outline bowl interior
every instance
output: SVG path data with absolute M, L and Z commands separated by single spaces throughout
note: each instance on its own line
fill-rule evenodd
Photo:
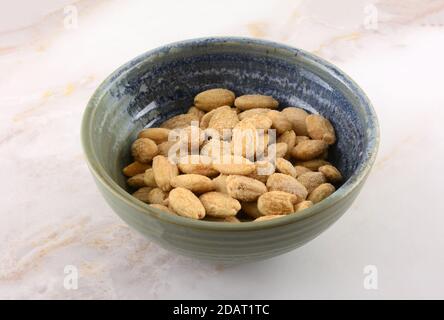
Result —
M 131 162 L 130 146 L 139 131 L 144 127 L 155 126 L 174 115 L 186 112 L 189 107 L 193 105 L 193 97 L 201 91 L 217 87 L 228 88 L 238 95 L 254 93 L 270 95 L 280 101 L 280 109 L 290 106 L 302 107 L 311 113 L 320 113 L 331 121 L 337 132 L 337 143 L 329 149 L 329 160 L 336 165 L 348 180 L 362 162 L 366 153 L 369 137 L 368 110 L 363 106 L 361 94 L 353 90 L 354 85 L 337 70 L 319 59 L 299 50 L 257 41 L 243 40 L 195 40 L 164 47 L 145 54 L 135 59 L 112 74 L 97 91 L 91 102 L 94 106 L 90 120 L 89 139 L 96 159 L 110 177 L 123 188 L 127 189 L 125 178 L 122 174 L 122 168 Z

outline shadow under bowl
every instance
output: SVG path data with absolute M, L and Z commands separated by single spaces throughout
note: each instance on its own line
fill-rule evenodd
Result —
M 82 141 L 89 167 L 102 194 L 114 211 L 129 225 L 162 246 L 178 253 L 201 259 L 232 263 L 264 259 L 290 251 L 310 241 L 334 223 L 350 206 L 362 187 L 375 159 L 379 142 L 379 130 L 376 116 L 370 102 L 363 92 L 347 75 L 331 64 L 302 50 L 271 42 L 242 38 L 206 38 L 173 43 L 148 52 L 130 61 L 111 74 L 99 87 L 91 98 L 85 111 L 82 126 Z M 337 166 L 345 177 L 345 181 L 337 191 L 325 200 L 300 213 L 260 223 L 248 222 L 237 224 L 193 220 L 165 213 L 134 198 L 127 192 L 126 181 L 121 169 L 131 162 L 130 145 L 142 128 L 157 125 L 175 115 L 186 112 L 193 103 L 194 96 L 201 91 L 216 87 L 228 88 L 238 95 L 255 93 L 270 95 L 279 101 L 281 108 L 292 106 L 302 107 L 311 113 L 320 113 L 331 121 L 337 133 L 337 143 L 329 149 L 329 160 Z

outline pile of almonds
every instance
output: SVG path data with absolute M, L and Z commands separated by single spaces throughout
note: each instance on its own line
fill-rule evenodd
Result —
M 300 108 L 288 107 L 278 112 L 278 102 L 272 96 L 256 95 L 245 95 L 237 97 L 231 90 L 217 88 L 199 93 L 186 114 L 177 115 L 165 121 L 157 128 L 142 129 L 130 150 L 135 161 L 123 169 L 130 187 L 138 190 L 132 195 L 153 207 L 188 218 L 225 222 L 262 221 L 297 213 L 325 199 L 335 191 L 335 186 L 342 181 L 341 172 L 327 161 L 328 147 L 336 142 L 335 131 L 329 120 L 320 115 L 310 114 Z M 236 133 L 244 133 L 248 130 L 254 134 L 243 136 Z

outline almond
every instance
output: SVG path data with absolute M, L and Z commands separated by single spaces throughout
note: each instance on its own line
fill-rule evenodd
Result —
M 342 176 L 339 170 L 335 167 L 331 165 L 326 165 L 318 167 L 318 171 L 321 172 L 326 177 L 329 182 L 334 183 L 338 183 L 342 181 Z
M 328 144 L 321 140 L 306 140 L 300 142 L 295 146 L 291 152 L 291 155 L 295 158 L 299 160 L 303 160 L 305 161 L 314 159 L 322 155 L 328 148 Z
M 257 201 L 253 201 L 255 202 L 241 202 L 242 211 L 250 217 L 255 219 L 259 217 L 263 216 L 263 215 L 259 210 L 257 207 Z
M 331 184 L 329 183 L 325 183 L 320 185 L 309 194 L 308 199 L 309 200 L 313 202 L 315 204 L 323 200 L 329 196 L 335 191 L 335 187 Z
M 213 181 L 209 178 L 203 175 L 195 174 L 182 174 L 184 175 L 179 175 L 172 178 L 170 182 L 172 187 L 176 188 L 179 187 L 185 188 L 195 193 L 203 193 L 211 191 L 215 189 L 215 185 Z
M 127 184 L 131 187 L 136 188 L 141 188 L 146 186 L 144 180 L 144 173 L 140 173 L 131 177 L 127 180 Z
M 241 156 L 230 155 L 232 156 L 225 156 L 218 162 L 213 163 L 213 168 L 219 172 L 223 174 L 232 175 L 247 175 L 253 172 L 256 168 L 253 162 Z
M 150 204 L 149 206 L 172 214 L 176 214 L 169 209 L 169 208 L 164 205 L 160 204 L 157 204 L 153 203 L 155 204 Z
M 158 149 L 156 144 L 153 140 L 146 138 L 140 138 L 135 141 L 132 145 L 131 149 L 132 155 L 136 161 L 143 163 L 149 163 L 153 158 L 155 156 L 158 154 Z
M 262 114 L 266 115 L 265 114 L 270 110 L 266 108 L 254 108 L 242 112 L 238 114 L 239 120 L 241 120 L 241 121 L 247 118 L 254 116 L 255 115 Z
M 181 172 L 188 174 L 198 174 L 203 175 L 209 177 L 213 177 L 218 175 L 220 173 L 215 169 L 213 168 L 212 164 L 212 160 L 210 157 L 197 155 L 193 155 L 189 156 L 183 157 L 179 159 L 178 166 Z
M 313 114 L 308 116 L 305 120 L 308 134 L 312 139 L 325 141 L 326 143 L 330 145 L 335 143 L 336 139 L 335 131 L 332 125 L 329 120 L 320 115 Z
M 171 129 L 178 129 L 187 127 L 195 123 L 199 124 L 199 118 L 197 115 L 193 114 L 181 114 L 173 117 L 167 120 L 160 125 L 161 128 Z
M 295 212 L 299 212 L 308 208 L 309 208 L 313 206 L 313 202 L 306 200 L 307 201 L 303 201 L 295 205 Z
M 162 190 L 168 192 L 172 187 L 170 183 L 171 179 L 179 174 L 179 171 L 177 165 L 172 163 L 165 156 L 159 155 L 153 159 L 153 166 L 152 168 L 154 176 L 155 181 L 158 187 Z
M 272 191 L 264 193 L 258 199 L 257 205 L 260 212 L 265 215 L 281 215 L 288 214 L 294 212 L 294 205 L 297 201 L 297 196 L 293 194 L 281 191 Z
M 292 129 L 292 125 L 284 115 L 280 112 L 275 110 L 271 110 L 265 115 L 272 120 L 272 128 L 274 128 L 278 134 L 281 134 Z
M 266 185 L 269 191 L 282 191 L 293 194 L 297 196 L 299 200 L 305 200 L 308 193 L 306 189 L 299 181 L 292 177 L 288 175 L 280 173 L 273 173 L 268 179 Z
M 313 171 L 317 171 L 319 167 L 330 164 L 329 162 L 322 159 L 313 159 L 315 160 L 304 161 L 300 161 L 296 162 L 297 167 L 298 166 L 301 166 Z
M 170 130 L 165 128 L 147 128 L 143 130 L 138 134 L 138 138 L 148 138 L 152 140 L 157 144 L 159 144 L 163 142 L 168 141 Z
M 220 175 L 212 180 L 214 184 L 215 190 L 216 191 L 223 193 L 228 194 L 227 186 L 227 182 L 226 181 L 228 177 L 227 175 L 220 174 Z
M 199 120 L 200 122 L 201 118 L 205 115 L 205 112 L 201 110 L 194 106 L 193 106 L 188 109 L 187 114 L 191 114 L 196 116 Z
M 239 200 L 248 202 L 257 200 L 260 195 L 267 192 L 267 188 L 264 183 L 261 182 L 252 178 L 236 175 L 230 175 L 226 180 L 228 194 L 232 197 Z
M 295 132 L 292 130 L 288 130 L 290 131 L 286 131 L 279 136 L 276 141 L 278 143 L 286 143 L 287 145 L 287 152 L 285 156 L 289 156 L 292 149 L 295 147 L 297 138 Z
M 278 172 L 288 175 L 293 176 L 291 177 L 295 178 L 297 177 L 297 173 L 296 170 L 293 165 L 289 161 L 284 159 L 285 158 L 277 158 L 276 161 L 276 168 Z
M 242 120 L 238 123 L 237 124 L 234 128 L 238 129 L 249 128 L 253 127 L 256 129 L 268 130 L 272 125 L 273 124 L 271 119 L 265 114 L 255 114 Z
M 217 192 L 209 192 L 201 195 L 199 198 L 205 209 L 206 215 L 219 218 L 231 216 L 235 216 L 241 208 L 241 206 L 238 200 L 234 199 L 228 195 L 223 193 Z
M 145 203 L 149 203 L 149 196 L 148 198 L 149 192 L 153 189 L 150 187 L 144 187 L 137 190 L 137 191 L 132 194 L 132 196 L 133 196 L 139 200 L 145 202 Z
M 212 110 L 221 106 L 232 106 L 235 99 L 235 96 L 233 92 L 229 90 L 220 88 L 215 88 L 217 89 L 212 89 L 204 91 L 195 96 L 194 101 L 195 106 L 199 109 L 207 112 Z
M 253 222 L 257 222 L 273 220 L 274 219 L 284 217 L 284 215 L 265 215 L 267 216 L 263 216 L 255 219 Z
M 123 171 L 124 175 L 130 177 L 134 176 L 138 174 L 144 173 L 147 169 L 151 168 L 151 165 L 135 161 L 124 168 Z
M 151 168 L 149 169 L 147 169 L 144 174 L 144 182 L 147 187 L 157 187 L 157 185 L 154 176 L 153 169 Z
M 256 108 L 270 108 L 274 109 L 278 107 L 278 101 L 277 101 L 270 96 L 262 95 L 244 95 L 235 99 L 234 103 L 237 108 L 241 110 L 246 110 Z
M 147 198 L 148 199 L 148 203 L 153 204 L 159 204 L 163 205 L 168 204 L 167 197 L 168 199 L 168 193 L 165 192 L 159 188 L 153 188 L 153 189 L 149 191 Z
M 209 122 L 208 127 L 217 131 L 221 137 L 225 137 L 225 134 L 235 127 L 239 121 L 237 114 L 235 110 L 229 107 L 225 108 L 218 108 L 214 113 Z
M 311 172 L 311 170 L 303 166 L 297 165 L 294 167 L 296 172 L 296 177 L 297 177 L 307 172 Z
M 292 125 L 293 130 L 295 131 L 296 135 L 300 136 L 304 136 L 308 135 L 307 128 L 305 122 L 306 118 L 309 114 L 304 110 L 300 108 L 292 107 L 288 107 L 284 109 L 283 108 L 282 113 L 285 117 Z
M 170 191 L 169 196 L 169 207 L 177 214 L 181 216 L 190 218 L 195 219 L 203 219 L 205 216 L 205 208 L 197 197 L 190 190 L 183 188 L 179 187 L 174 189 Z
M 297 177 L 297 179 L 300 183 L 304 185 L 308 192 L 309 193 L 310 193 L 316 188 L 320 185 L 327 182 L 326 178 L 325 177 L 322 173 L 318 172 L 307 172 Z

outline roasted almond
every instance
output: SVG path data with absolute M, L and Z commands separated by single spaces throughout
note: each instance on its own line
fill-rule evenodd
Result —
M 194 101 L 195 106 L 199 109 L 207 112 L 212 110 L 221 106 L 232 106 L 235 98 L 235 96 L 233 92 L 229 90 L 220 88 L 210 89 L 202 92 L 195 96 Z
M 277 101 L 270 96 L 262 95 L 244 95 L 235 99 L 234 103 L 236 107 L 240 109 L 241 110 L 246 110 L 256 108 L 269 108 L 274 109 L 278 107 L 278 101 Z
M 305 200 L 308 193 L 305 187 L 296 179 L 291 176 L 285 174 L 279 173 L 273 173 L 268 179 L 266 185 L 269 191 L 282 191 L 293 194 L 297 196 L 299 200 Z
M 308 134 L 312 139 L 325 141 L 326 143 L 330 145 L 335 143 L 336 139 L 335 131 L 332 125 L 329 120 L 324 117 L 320 115 L 313 114 L 308 116 L 305 120 L 307 128 Z
M 215 185 L 213 181 L 209 178 L 203 175 L 195 174 L 184 174 L 173 177 L 170 182 L 172 187 L 176 188 L 181 187 L 185 188 L 195 193 L 203 193 L 211 191 L 215 189 Z
M 132 145 L 131 149 L 132 155 L 136 161 L 143 163 L 150 163 L 154 156 L 158 155 L 158 149 L 156 144 L 153 140 L 146 138 L 140 138 L 135 141 Z
M 209 192 L 202 194 L 199 198 L 205 209 L 206 215 L 219 218 L 233 216 L 235 216 L 241 208 L 241 206 L 238 200 L 234 199 L 228 195 L 223 193 L 212 191 L 214 192 Z
M 323 200 L 335 192 L 335 188 L 332 184 L 328 183 L 325 183 L 320 185 L 310 193 L 307 199 L 311 201 L 315 204 Z
M 294 212 L 294 206 L 297 201 L 297 196 L 293 194 L 281 191 L 272 191 L 264 193 L 258 199 L 257 205 L 260 212 L 264 215 L 283 215 L 288 214 Z
M 314 159 L 322 155 L 328 148 L 328 144 L 321 140 L 307 140 L 299 142 L 291 151 L 291 155 L 298 160 L 302 160 L 305 161 Z
M 194 219 L 203 219 L 205 216 L 205 209 L 203 205 L 200 201 L 198 197 L 193 194 L 190 190 L 183 188 L 179 187 L 174 189 L 170 191 L 169 196 L 169 200 L 168 204 L 175 213 L 182 216 Z
M 226 180 L 228 194 L 232 197 L 239 200 L 248 202 L 257 200 L 260 195 L 267 192 L 267 188 L 264 183 L 261 182 L 252 178 L 236 175 L 230 175 Z
M 142 163 L 135 161 L 124 168 L 123 171 L 124 175 L 130 177 L 134 176 L 138 174 L 144 173 L 147 169 L 151 168 L 151 165 L 149 164 Z
M 177 176 L 180 173 L 176 164 L 172 163 L 165 156 L 159 155 L 154 157 L 152 171 L 153 169 L 154 178 L 157 185 L 160 189 L 167 192 L 167 191 L 171 190 L 172 187 L 170 182 L 173 177 Z

